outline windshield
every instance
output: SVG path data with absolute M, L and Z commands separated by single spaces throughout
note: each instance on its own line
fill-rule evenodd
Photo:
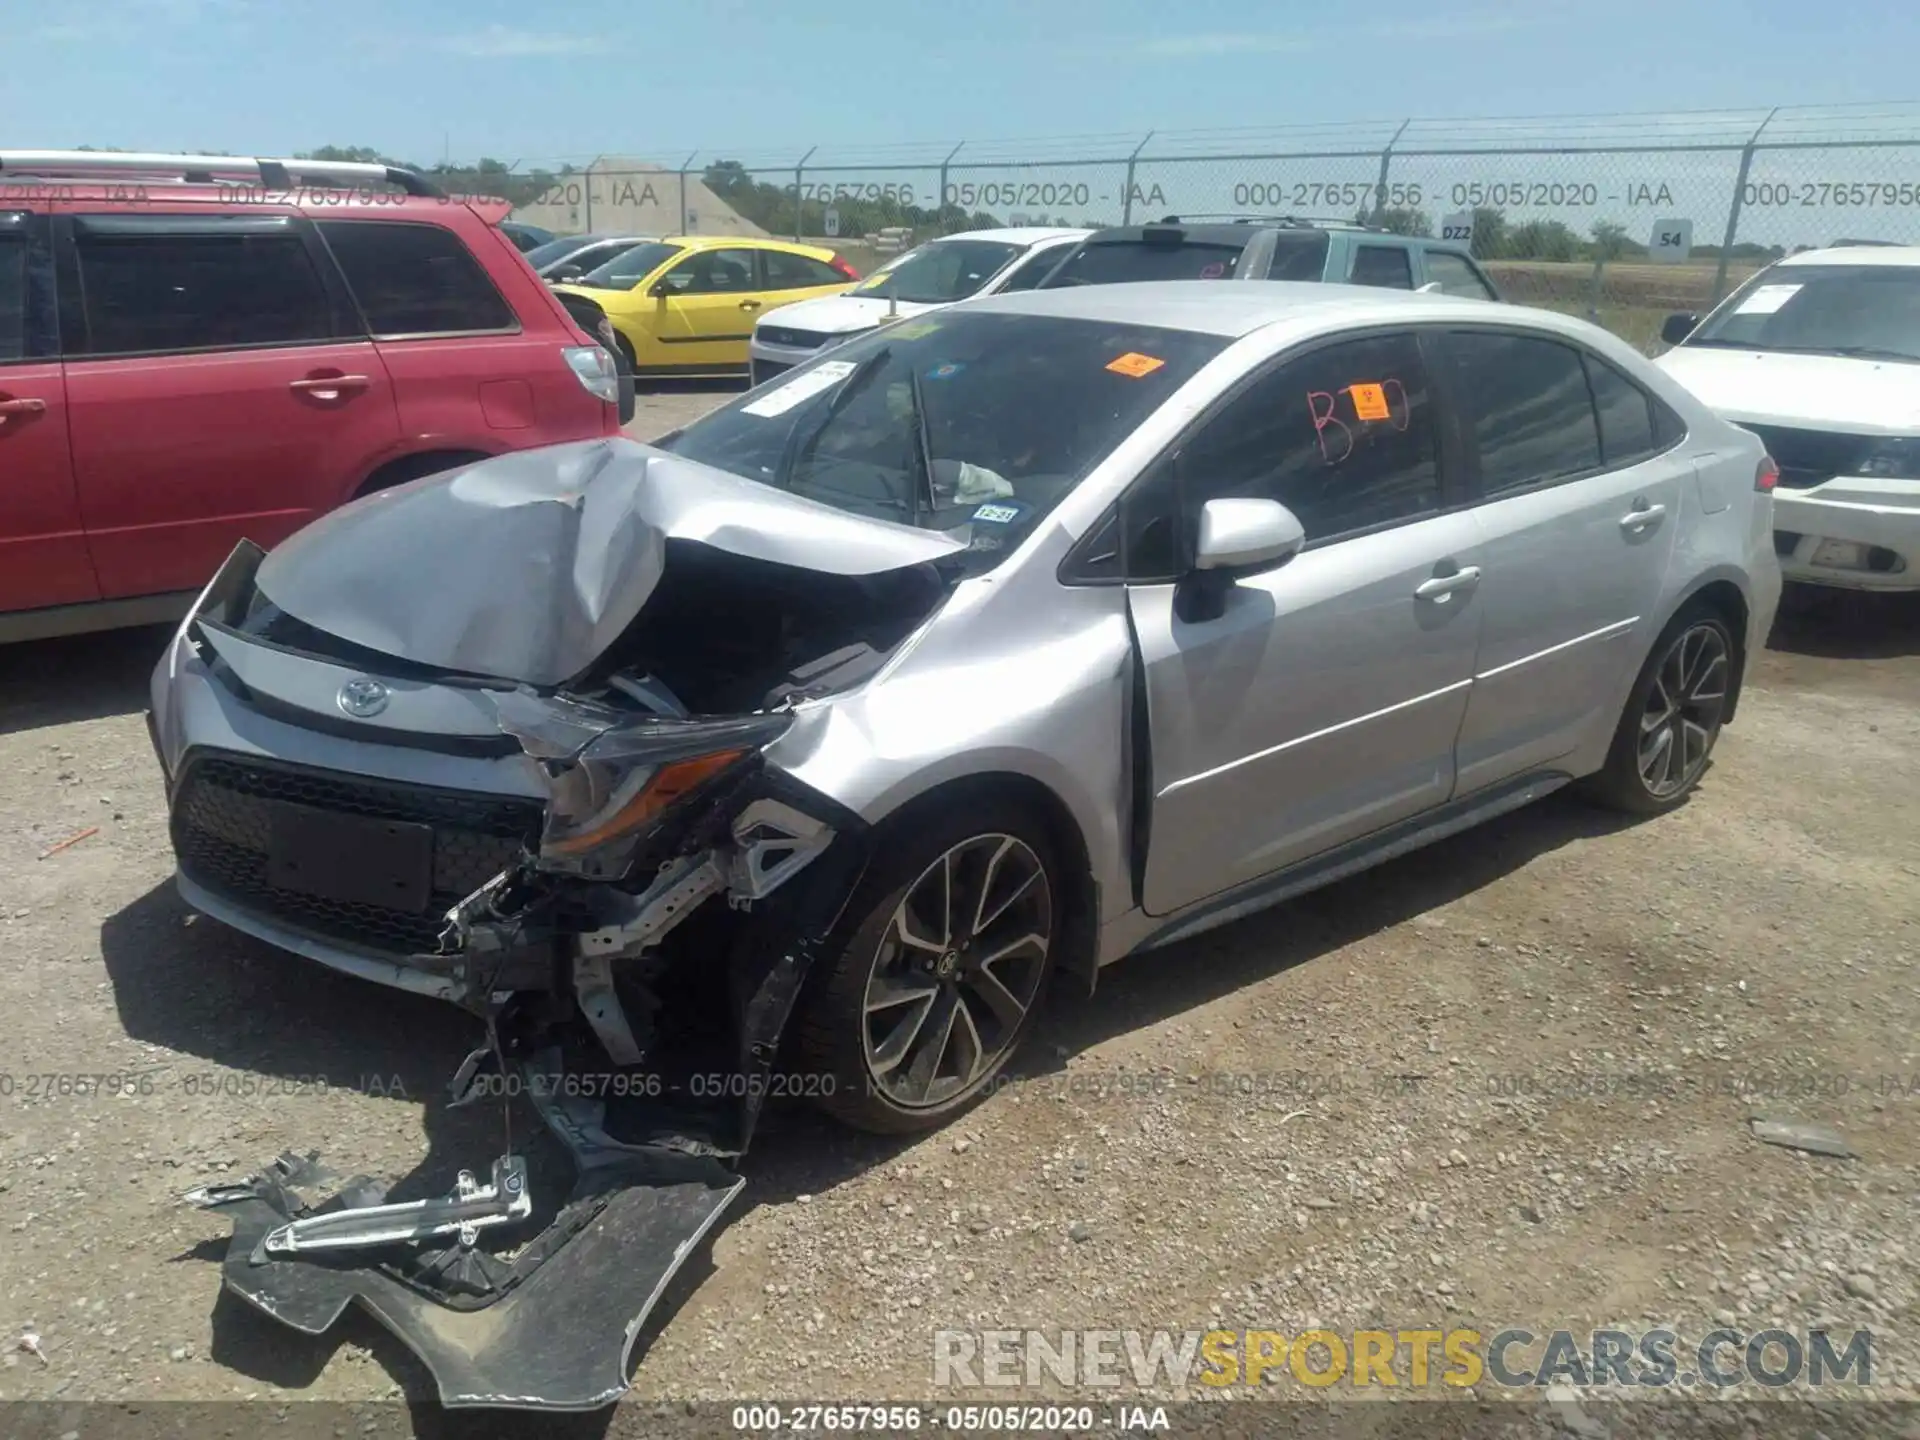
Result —
M 988 570 L 1138 425 L 1228 342 L 1220 337 L 1123 323 L 962 310 L 894 325 L 846 345 L 688 426 L 666 445 L 675 453 L 852 513 L 948 532 L 969 543 L 969 569 Z
M 1185 279 L 1232 279 L 1243 249 L 1233 245 L 1200 243 L 1154 244 L 1139 239 L 1084 245 L 1038 287 L 1055 289 L 1063 286 Z
M 1716 346 L 1920 361 L 1920 267 L 1871 265 L 1780 266 L 1757 277 L 1685 342 L 1687 346 Z
M 574 283 L 586 287 L 629 291 L 648 275 L 682 251 L 682 247 L 658 242 L 645 242 L 625 251 L 589 272 Z
M 526 253 L 526 257 L 536 270 L 542 266 L 562 259 L 588 245 L 596 243 L 598 236 L 570 236 L 553 239 L 537 246 Z
M 945 304 L 972 296 L 1020 252 L 1020 247 L 1006 243 L 975 240 L 950 240 L 929 243 L 912 251 L 856 287 L 852 293 L 879 298 L 894 298 L 907 303 Z

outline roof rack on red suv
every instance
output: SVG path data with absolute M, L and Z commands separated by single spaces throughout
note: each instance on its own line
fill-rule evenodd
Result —
M 0 150 L 0 180 L 15 178 L 67 180 L 102 177 L 146 179 L 191 184 L 247 179 L 273 190 L 289 190 L 300 184 L 378 184 L 392 186 L 411 196 L 439 198 L 443 191 L 413 169 L 376 163 L 160 153 Z

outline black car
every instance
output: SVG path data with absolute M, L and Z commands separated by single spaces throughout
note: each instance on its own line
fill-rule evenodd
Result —
M 1224 221 L 1198 221 L 1171 215 L 1155 222 L 1097 230 L 1073 249 L 1037 288 L 1177 279 L 1254 279 L 1358 284 L 1411 290 L 1428 289 L 1477 298 L 1499 299 L 1495 285 L 1460 243 L 1399 234 L 1346 222 L 1309 220 L 1292 217 L 1247 217 Z
M 551 231 L 521 222 L 505 221 L 499 227 L 523 254 L 541 245 L 551 242 L 555 237 Z

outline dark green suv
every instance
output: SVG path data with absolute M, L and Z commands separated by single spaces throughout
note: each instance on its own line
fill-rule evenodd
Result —
M 1072 250 L 1037 288 L 1174 279 L 1258 279 L 1356 284 L 1407 290 L 1430 289 L 1453 295 L 1499 300 L 1493 282 L 1460 243 L 1397 234 L 1361 225 L 1280 217 L 1197 223 L 1174 215 L 1143 225 L 1096 230 Z

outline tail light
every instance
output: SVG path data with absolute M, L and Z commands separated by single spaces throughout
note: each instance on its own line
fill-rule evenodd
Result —
M 858 270 L 854 267 L 843 257 L 835 254 L 828 263 L 834 269 L 851 280 L 857 280 L 861 278 Z
M 1780 468 L 1775 460 L 1769 455 L 1763 455 L 1755 473 L 1755 491 L 1764 493 L 1771 492 L 1775 489 L 1780 473 Z
M 617 404 L 619 400 L 619 380 L 616 366 L 612 357 L 601 344 L 563 347 L 561 355 L 584 389 L 602 401 Z

